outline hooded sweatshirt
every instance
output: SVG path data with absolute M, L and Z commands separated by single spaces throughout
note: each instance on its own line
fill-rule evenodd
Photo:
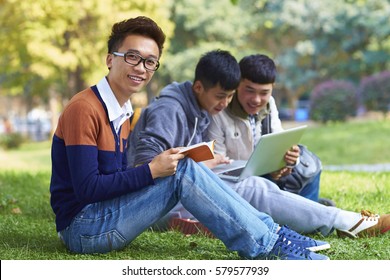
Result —
M 207 140 L 207 128 L 210 122 L 209 114 L 204 110 L 199 107 L 195 94 L 192 89 L 192 83 L 189 81 L 182 83 L 175 82 L 162 89 L 160 96 L 144 109 L 136 125 L 129 138 L 128 161 L 128 166 L 134 166 L 150 162 L 155 156 L 168 149 L 174 147 L 183 147 L 199 143 Z

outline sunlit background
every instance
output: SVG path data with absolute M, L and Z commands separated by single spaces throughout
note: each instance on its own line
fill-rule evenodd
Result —
M 145 106 L 159 91 L 163 86 L 173 81 L 192 80 L 195 65 L 202 53 L 218 48 L 229 50 L 238 60 L 247 54 L 260 53 L 266 54 L 276 61 L 279 73 L 274 96 L 277 100 L 281 118 L 289 120 L 326 122 L 331 121 L 347 121 L 351 118 L 378 115 L 382 117 L 387 115 L 390 102 L 390 2 L 381 0 L 287 0 L 283 1 L 247 0 L 131 0 L 127 1 L 109 0 L 0 0 L 0 134 L 16 134 L 15 139 L 21 135 L 24 140 L 41 141 L 49 139 L 63 106 L 75 93 L 97 82 L 107 71 L 105 66 L 106 44 L 110 28 L 114 22 L 139 15 L 146 15 L 153 18 L 165 31 L 167 40 L 161 60 L 162 65 L 145 91 L 134 96 L 133 103 L 137 106 Z

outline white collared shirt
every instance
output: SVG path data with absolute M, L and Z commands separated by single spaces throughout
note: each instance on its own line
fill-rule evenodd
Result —
M 131 117 L 133 113 L 133 108 L 129 99 L 121 108 L 106 78 L 107 77 L 103 77 L 96 86 L 107 108 L 110 123 L 112 122 L 117 134 L 119 131 L 119 129 L 124 122 Z

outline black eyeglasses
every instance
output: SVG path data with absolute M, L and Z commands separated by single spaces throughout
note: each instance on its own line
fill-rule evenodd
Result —
M 124 61 L 129 64 L 133 66 L 139 65 L 142 61 L 145 68 L 146 69 L 150 71 L 155 71 L 159 68 L 160 64 L 159 61 L 151 58 L 145 58 L 138 54 L 139 53 L 131 52 L 122 53 L 118 52 L 113 52 L 112 54 L 116 56 L 119 56 L 124 57 Z

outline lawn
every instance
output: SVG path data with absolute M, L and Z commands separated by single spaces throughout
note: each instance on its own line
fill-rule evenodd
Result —
M 346 123 L 339 123 L 328 125 L 315 125 L 308 127 L 310 128 L 303 136 L 302 142 L 306 145 L 320 157 L 324 165 L 360 164 L 390 163 L 390 150 L 385 143 L 389 143 L 390 120 L 383 120 L 381 121 L 358 121 Z
M 5 260 L 64 260 L 68 259 L 77 260 L 86 259 L 91 260 L 112 259 L 135 260 L 177 259 L 213 259 L 218 260 L 239 259 L 236 253 L 228 251 L 220 241 L 202 236 L 185 236 L 177 232 L 158 232 L 148 231 L 139 236 L 133 243 L 122 251 L 93 255 L 81 255 L 69 253 L 57 238 L 54 223 L 54 216 L 49 204 L 50 158 L 50 142 L 30 143 L 15 151 L 0 151 L 0 259 Z M 390 155 L 388 149 L 383 149 L 390 126 L 389 122 L 362 122 L 310 127 L 304 137 L 303 142 L 319 155 L 325 164 L 387 163 Z M 381 213 L 390 212 L 390 173 L 336 172 L 324 171 L 321 180 L 321 196 L 331 198 L 342 208 L 355 211 L 366 209 Z M 333 260 L 390 260 L 390 235 L 375 238 L 347 239 L 340 239 L 333 233 L 330 237 L 314 236 L 331 242 L 331 248 L 325 252 Z

